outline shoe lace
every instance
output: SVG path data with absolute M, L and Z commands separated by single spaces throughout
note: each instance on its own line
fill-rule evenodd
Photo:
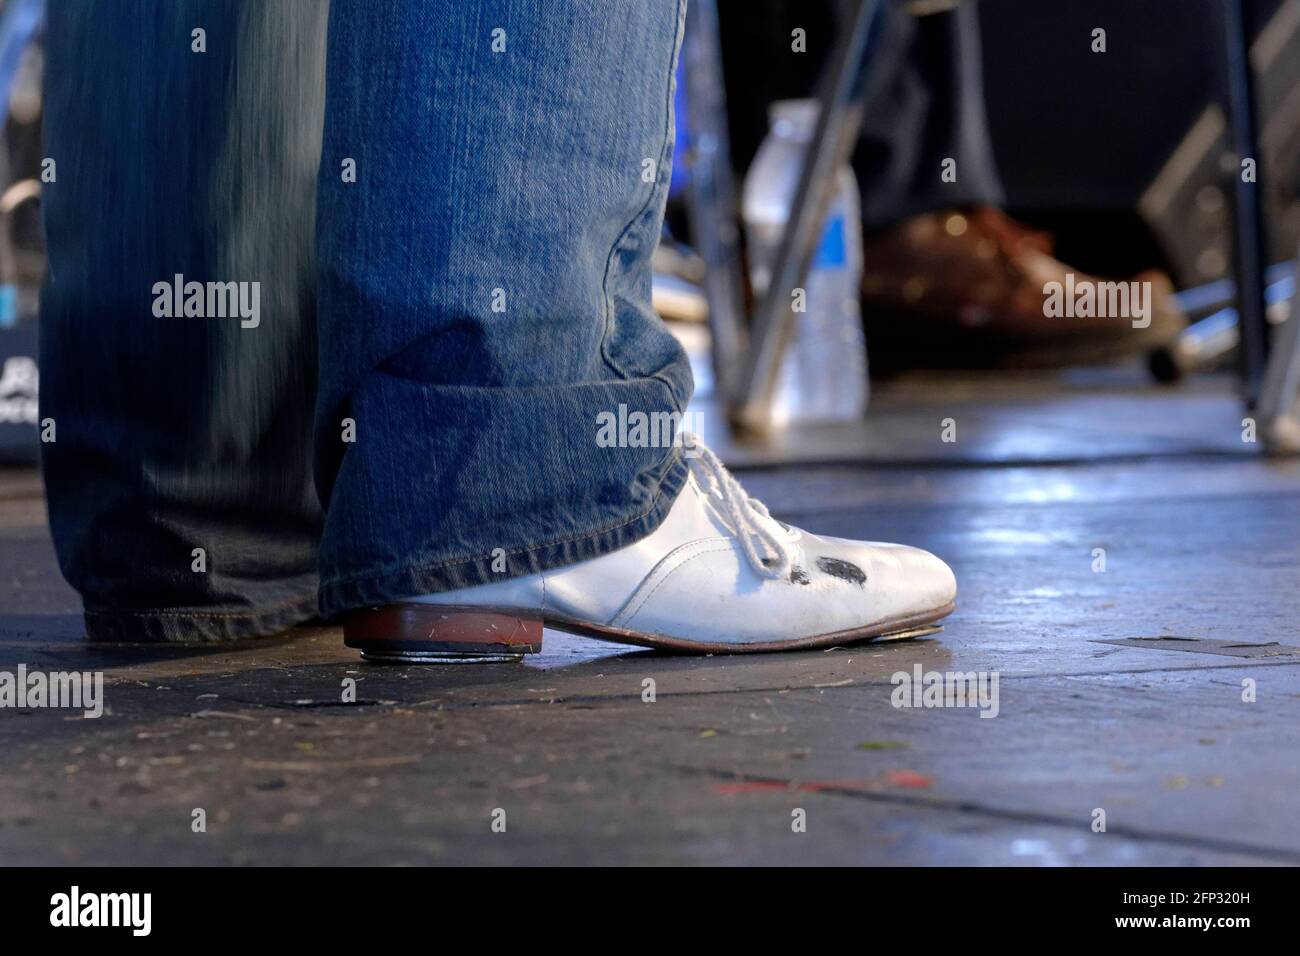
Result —
M 749 496 L 712 451 L 694 433 L 682 432 L 682 441 L 688 463 L 698 482 L 717 502 L 724 522 L 737 537 L 751 566 L 760 577 L 783 580 L 790 574 L 793 560 L 789 547 L 759 518 L 772 520 L 769 511 L 762 502 Z

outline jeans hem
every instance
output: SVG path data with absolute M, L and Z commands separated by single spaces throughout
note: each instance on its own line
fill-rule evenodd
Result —
M 322 584 L 320 590 L 320 613 L 330 620 L 350 610 L 396 602 L 418 595 L 465 588 L 500 580 L 502 575 L 492 570 L 493 557 L 488 555 L 432 565 L 419 564 L 388 573 L 381 571 Z M 688 466 L 683 458 L 678 457 L 661 481 L 655 500 L 648 510 L 614 527 L 601 529 L 590 534 L 547 543 L 521 551 L 511 552 L 512 577 L 526 576 L 596 558 L 628 546 L 653 532 L 665 518 L 687 478 Z
M 271 608 L 227 610 L 208 608 L 179 608 L 125 611 L 87 608 L 83 613 L 88 640 L 96 642 L 211 643 L 275 635 L 316 616 L 316 593 L 312 592 Z

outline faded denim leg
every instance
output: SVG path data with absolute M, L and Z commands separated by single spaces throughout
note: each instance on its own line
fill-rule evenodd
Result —
M 673 447 L 602 447 L 596 439 L 601 412 L 673 413 L 684 409 L 693 385 L 683 351 L 650 308 L 651 261 L 666 198 L 673 136 L 673 76 L 685 4 L 673 0 L 519 0 L 472 4 L 418 0 L 334 0 L 330 19 L 325 138 L 318 189 L 321 389 L 316 418 L 317 476 L 328 514 L 321 549 L 321 608 L 327 615 L 423 593 L 474 585 L 592 558 L 630 543 L 658 526 L 684 480 L 685 465 Z
M 63 0 L 48 5 L 45 148 L 57 175 L 42 187 L 49 265 L 42 296 L 40 414 L 53 428 L 42 448 L 51 532 L 62 572 L 83 598 L 88 636 L 108 640 L 214 640 L 273 633 L 316 614 L 316 549 L 323 521 L 311 473 L 311 419 L 316 393 L 314 207 L 321 132 L 327 4 L 318 0 L 271 3 L 237 0 Z M 179 275 L 185 283 L 236 282 L 249 296 L 257 288 L 258 318 L 157 315 L 154 287 Z
M 326 32 L 326 4 L 196 0 L 120 3 L 68 0 L 49 9 L 46 144 L 59 176 L 44 192 L 50 264 L 42 305 L 42 413 L 58 432 L 43 448 L 51 527 L 62 572 L 82 595 L 91 638 L 130 640 L 221 639 L 272 633 L 325 612 L 577 561 L 623 546 L 658 526 L 685 473 L 673 448 L 601 448 L 595 422 L 603 411 L 679 412 L 692 389 L 685 357 L 650 309 L 649 256 L 659 232 L 672 138 L 671 79 L 682 16 L 678 2 L 452 4 L 337 0 Z M 158 315 L 155 287 L 180 275 L 185 282 L 257 284 L 260 308 L 255 325 L 233 317 Z M 328 60 L 328 129 L 321 145 Z

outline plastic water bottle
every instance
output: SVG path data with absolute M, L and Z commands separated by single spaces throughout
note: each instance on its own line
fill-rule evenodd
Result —
M 854 420 L 864 415 L 868 398 L 867 356 L 859 303 L 862 262 L 862 241 L 859 192 L 852 170 L 845 166 L 837 170 L 835 186 L 823 230 L 804 286 L 803 312 L 796 312 L 792 337 L 785 351 L 774 398 L 773 413 L 775 423 Z M 814 100 L 791 100 L 774 103 L 769 111 L 770 129 L 745 179 L 742 206 L 749 254 L 751 282 L 757 295 L 764 295 L 771 280 L 771 271 L 792 207 L 805 152 L 816 125 L 820 105 Z

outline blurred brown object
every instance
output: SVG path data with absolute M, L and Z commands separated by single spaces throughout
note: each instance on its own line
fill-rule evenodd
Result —
M 1166 273 L 1148 269 L 1126 280 L 1104 279 L 1080 272 L 1054 258 L 1052 235 L 1028 228 L 993 207 L 980 207 L 967 211 L 941 211 L 918 215 L 865 240 L 863 268 L 863 312 L 873 369 L 884 370 L 921 366 L 968 367 L 1045 367 L 1102 362 L 1169 343 L 1186 324 Z M 1047 307 L 1053 283 L 1059 283 L 1063 299 L 1090 286 L 1096 291 L 1116 282 L 1147 283 L 1150 324 L 1136 328 L 1128 315 L 1079 315 L 1069 307 L 1054 315 Z

